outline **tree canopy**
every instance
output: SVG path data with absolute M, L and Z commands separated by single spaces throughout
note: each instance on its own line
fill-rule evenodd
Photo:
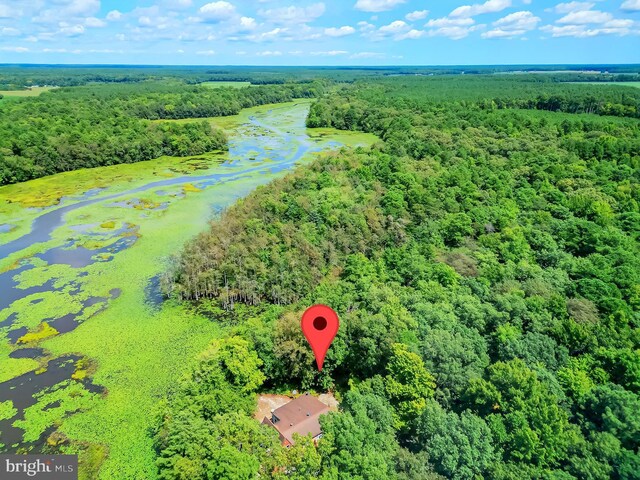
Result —
M 306 451 L 308 478 L 603 479 L 638 479 L 640 438 L 637 425 L 639 336 L 640 128 L 636 116 L 638 95 L 626 89 L 607 94 L 589 85 L 558 86 L 522 80 L 460 79 L 449 85 L 424 78 L 391 78 L 335 88 L 311 107 L 308 125 L 375 132 L 382 140 L 370 149 L 345 150 L 321 157 L 255 193 L 222 214 L 177 257 L 165 281 L 165 292 L 232 328 L 260 360 L 265 388 L 331 388 L 341 396 L 340 412 L 324 416 L 317 455 Z M 329 304 L 339 313 L 342 326 L 320 373 L 313 369 L 313 358 L 296 325 L 304 308 L 313 303 Z M 269 464 L 256 453 L 259 465 Z

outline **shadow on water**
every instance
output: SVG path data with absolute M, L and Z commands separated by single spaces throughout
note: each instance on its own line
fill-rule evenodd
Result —
M 33 359 L 38 358 L 45 356 L 45 350 L 40 348 L 23 348 L 15 350 L 9 354 L 9 357 L 15 359 L 20 359 L 29 358 Z
M 10 315 L 4 321 L 0 322 L 0 328 L 11 326 L 17 317 L 17 312 L 16 314 L 15 312 Z
M 9 343 L 13 344 L 17 343 L 19 339 L 28 333 L 28 331 L 27 327 L 21 327 L 7 332 L 6 336 L 9 341 Z
M 137 236 L 131 235 L 120 238 L 115 242 L 102 248 L 96 249 L 89 249 L 83 246 L 77 246 L 73 249 L 74 241 L 69 242 L 61 247 L 53 248 L 35 257 L 46 261 L 49 265 L 58 264 L 68 265 L 74 268 L 84 268 L 98 261 L 107 261 L 111 259 L 113 255 L 122 251 L 132 246 L 137 240 Z
M 67 333 L 75 329 L 81 323 L 76 320 L 84 314 L 86 309 L 97 304 L 102 304 L 100 308 L 95 311 L 91 316 L 92 317 L 103 311 L 103 310 L 107 308 L 109 299 L 114 300 L 120 296 L 121 290 L 116 288 L 110 291 L 110 298 L 102 297 L 90 297 L 84 302 L 82 310 L 76 314 L 68 314 L 62 317 L 55 319 L 46 320 L 49 325 L 58 331 L 59 334 Z
M 145 287 L 145 303 L 151 306 L 155 309 L 159 309 L 161 305 L 164 300 L 164 296 L 161 290 L 161 275 L 156 275 L 150 279 Z

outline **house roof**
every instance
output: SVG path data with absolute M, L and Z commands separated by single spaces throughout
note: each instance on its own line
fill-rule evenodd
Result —
M 282 437 L 293 444 L 293 434 L 297 433 L 303 436 L 310 434 L 315 437 L 322 433 L 319 422 L 319 416 L 330 411 L 329 407 L 311 395 L 305 394 L 295 399 L 281 407 L 273 411 L 273 415 L 278 420 L 274 422 L 266 416 L 263 422 L 276 428 Z

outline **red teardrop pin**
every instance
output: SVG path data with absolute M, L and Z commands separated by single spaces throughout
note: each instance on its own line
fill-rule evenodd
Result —
M 306 310 L 302 315 L 301 324 L 302 330 L 313 350 L 319 371 L 321 371 L 324 363 L 325 356 L 337 333 L 339 328 L 339 319 L 337 313 L 332 309 L 325 305 L 314 305 Z

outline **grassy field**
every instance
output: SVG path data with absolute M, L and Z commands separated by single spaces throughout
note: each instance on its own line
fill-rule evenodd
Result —
M 237 88 L 243 88 L 251 86 L 251 82 L 245 82 L 223 81 L 218 81 L 214 82 L 204 82 L 199 85 L 205 86 L 211 88 L 220 88 L 224 87 Z
M 0 91 L 0 96 L 9 97 L 31 97 L 38 96 L 43 93 L 52 90 L 58 87 L 35 87 L 25 90 L 16 90 Z
M 595 81 L 593 82 L 571 82 L 569 83 L 580 84 L 596 85 L 621 86 L 625 86 L 629 87 L 640 88 L 640 82 L 599 82 Z
M 282 173 L 270 169 L 277 158 L 295 153 L 300 139 L 323 147 L 338 142 L 348 145 L 371 144 L 376 138 L 370 134 L 338 132 L 330 129 L 306 130 L 303 125 L 309 102 L 296 102 L 247 109 L 237 116 L 210 120 L 236 133 L 230 137 L 250 152 L 263 140 L 265 154 L 255 161 L 253 152 L 223 164 L 232 154 L 222 153 L 183 159 L 165 157 L 154 161 L 75 171 L 0 188 L 0 223 L 18 225 L 14 231 L 0 234 L 1 243 L 23 234 L 42 208 L 52 208 L 64 197 L 74 197 L 101 186 L 100 196 L 127 191 L 145 184 L 178 176 L 226 174 L 209 187 L 188 182 L 124 195 L 119 201 L 142 202 L 142 208 L 115 207 L 111 201 L 85 206 L 67 213 L 65 225 L 55 230 L 52 239 L 0 259 L 0 272 L 12 270 L 22 261 L 35 267 L 14 277 L 22 289 L 54 281 L 52 290 L 29 295 L 0 311 L 0 322 L 14 314 L 14 324 L 37 333 L 48 320 L 81 311 L 83 301 L 96 297 L 109 298 L 111 289 L 120 289 L 120 297 L 108 300 L 103 311 L 97 312 L 97 304 L 79 316 L 80 324 L 74 331 L 35 341 L 26 346 L 44 348 L 47 356 L 39 360 L 8 358 L 15 347 L 4 338 L 8 329 L 0 328 L 1 382 L 38 368 L 42 372 L 47 360 L 72 353 L 86 359 L 91 368 L 77 368 L 78 378 L 88 375 L 95 384 L 106 388 L 106 395 L 93 394 L 72 379 L 39 396 L 36 404 L 24 410 L 25 418 L 13 424 L 24 430 L 25 439 L 36 440 L 52 425 L 68 440 L 63 450 L 81 455 L 81 478 L 117 480 L 154 479 L 156 474 L 150 429 L 154 422 L 154 407 L 179 381 L 197 355 L 224 327 L 173 302 L 155 304 L 149 300 L 150 282 L 164 271 L 167 259 L 181 248 L 184 243 L 205 228 L 214 208 L 224 208 Z M 71 242 L 92 249 L 107 247 L 121 237 L 110 233 L 127 225 L 135 227 L 136 244 L 118 253 L 111 253 L 85 267 L 47 263 L 36 256 Z M 275 140 L 284 132 L 294 133 L 282 153 L 269 137 L 269 131 Z M 269 124 L 269 129 L 245 124 L 252 115 Z M 15 415 L 12 405 L 1 404 L 0 418 Z

